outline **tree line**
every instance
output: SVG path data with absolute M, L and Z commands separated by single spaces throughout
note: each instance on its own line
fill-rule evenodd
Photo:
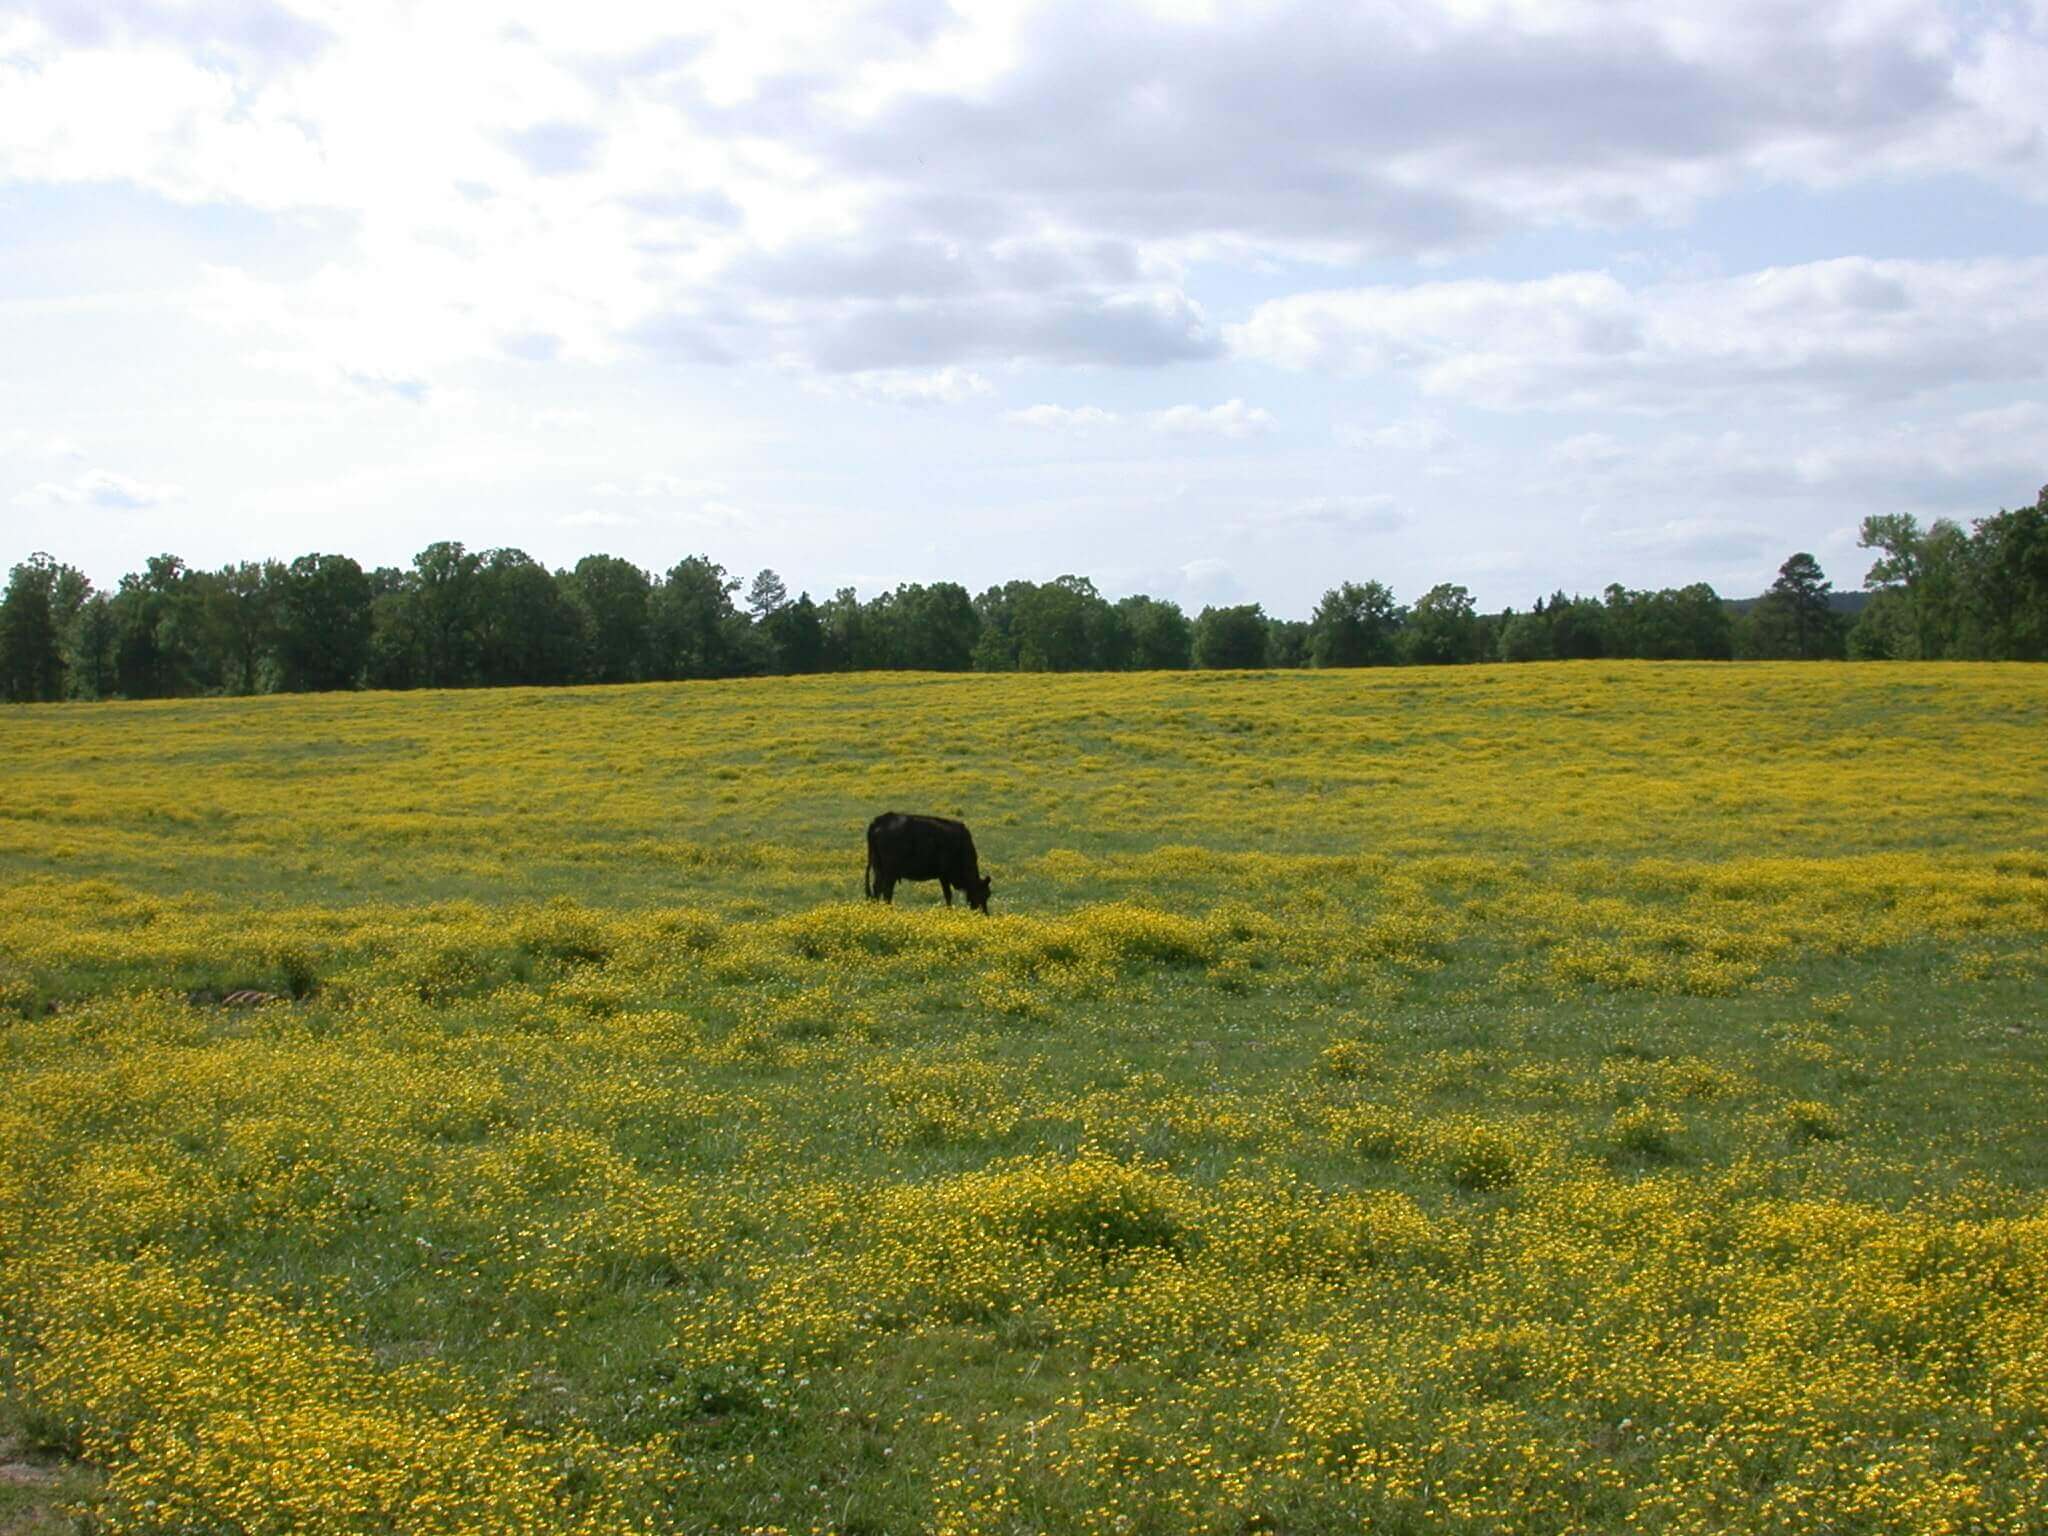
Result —
M 865 599 L 847 587 L 819 602 L 764 569 L 747 585 L 705 556 L 687 557 L 659 576 L 617 556 L 593 555 L 553 572 L 517 548 L 472 551 L 455 542 L 432 543 L 405 568 L 364 569 L 349 556 L 325 553 L 197 571 L 172 554 L 153 557 L 109 592 L 43 553 L 14 566 L 0 606 L 0 696 L 12 702 L 335 690 L 604 683 L 860 670 L 1049 671 L 1377 666 L 1587 658 L 2048 659 L 2048 487 L 2034 505 L 1960 525 L 1891 514 L 1863 520 L 1861 546 L 1877 554 L 1864 583 L 1869 598 L 1853 619 L 1838 610 L 1830 583 L 1810 552 L 1794 553 L 1761 599 L 1732 606 L 1705 583 L 1647 592 L 1610 584 L 1599 597 L 1555 593 L 1524 612 L 1479 613 L 1466 587 L 1441 583 L 1404 606 L 1381 581 L 1344 582 L 1326 592 L 1307 621 L 1270 617 L 1258 603 L 1205 607 L 1191 618 L 1177 603 L 1144 595 L 1108 600 L 1083 576 L 1006 583 L 973 596 L 958 583 L 906 584 Z

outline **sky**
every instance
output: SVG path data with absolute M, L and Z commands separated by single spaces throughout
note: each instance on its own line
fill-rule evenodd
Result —
M 1361 4 L 694 0 L 686 6 L 349 0 L 0 0 L 0 565 L 43 549 L 107 584 L 165 550 L 197 566 L 327 551 L 400 566 L 432 540 L 523 549 L 554 567 L 612 552 L 658 572 L 693 553 L 812 592 L 1086 574 L 1102 589 L 1303 615 L 1338 580 L 1385 580 L 1404 601 L 1448 580 L 1492 610 L 1553 591 L 1711 582 L 1727 596 L 1759 592 L 1793 550 L 1812 551 L 1839 589 L 1862 585 L 1857 525 L 1873 512 L 1970 519 L 2032 501 L 2048 476 L 2048 0 L 1396 0 Z

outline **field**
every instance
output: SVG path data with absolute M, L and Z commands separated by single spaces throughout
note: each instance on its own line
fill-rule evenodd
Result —
M 0 1436 L 52 1480 L 0 1488 L 0 1528 L 57 1528 L 56 1503 L 114 1533 L 631 1531 L 970 1533 L 2040 1532 L 2048 1477 L 2048 672 L 2020 667 L 1581 665 L 1335 674 L 828 678 L 620 688 L 14 708 L 0 714 Z M 891 909 L 860 900 L 864 822 L 887 807 L 964 815 L 996 884 L 989 920 L 906 885 Z

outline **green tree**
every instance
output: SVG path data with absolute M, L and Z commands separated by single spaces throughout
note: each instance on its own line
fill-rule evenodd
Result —
M 1306 667 L 1310 664 L 1310 627 L 1306 621 L 1269 618 L 1267 622 L 1268 631 L 1267 664 L 1273 667 L 1290 669 Z
M 1641 656 L 1639 631 L 1643 612 L 1652 594 L 1626 588 L 1619 583 L 1610 583 L 1603 592 L 1603 629 L 1608 645 L 1608 655 L 1634 659 Z
M 64 697 L 65 679 L 57 589 L 59 565 L 49 554 L 39 552 L 12 568 L 4 596 L 0 596 L 0 697 L 12 702 L 56 701 Z
M 277 608 L 283 568 L 275 562 L 236 562 L 199 578 L 202 620 L 208 648 L 219 660 L 213 669 L 227 692 L 255 694 L 263 685 L 263 676 L 277 646 Z M 367 593 L 364 594 L 364 619 L 367 623 Z
M 980 620 L 968 591 L 956 583 L 940 582 L 927 586 L 911 585 L 897 588 L 896 601 L 902 626 L 899 642 L 900 664 L 923 671 L 966 671 L 972 666 L 975 645 L 979 637 Z
M 1848 655 L 1855 660 L 1904 660 L 1918 654 L 1918 639 L 1910 600 L 1902 588 L 1885 588 L 1871 595 L 1848 634 L 1846 645 Z
M 1940 656 L 1963 658 L 1983 655 L 1971 548 L 1968 536 L 1952 519 L 1937 519 L 1928 529 L 1922 545 L 1922 561 L 1918 605 L 1925 613 L 1925 622 Z
M 1417 664 L 1446 664 L 1470 662 L 1478 658 L 1478 633 L 1473 600 L 1465 587 L 1439 583 L 1418 599 L 1408 614 L 1403 639 L 1408 659 Z
M 1405 617 L 1391 590 L 1377 580 L 1361 584 L 1346 582 L 1324 594 L 1309 622 L 1311 659 L 1318 668 L 1387 665 L 1398 661 L 1398 639 Z
M 645 571 L 629 560 L 607 555 L 588 555 L 561 582 L 564 597 L 578 615 L 583 656 L 579 675 L 596 683 L 620 683 L 639 681 L 649 676 L 650 612 L 653 584 Z
M 825 653 L 825 631 L 819 608 L 805 591 L 792 602 L 786 603 L 769 614 L 762 623 L 773 651 L 775 669 L 786 674 L 809 674 L 823 669 Z
M 1782 564 L 1777 576 L 1753 612 L 1760 654 L 1805 660 L 1841 655 L 1841 631 L 1830 605 L 1831 585 L 1812 553 L 1797 551 Z
M 417 659 L 417 681 L 427 687 L 463 687 L 476 683 L 480 665 L 478 628 L 480 557 L 457 542 L 439 540 L 416 555 L 412 575 L 404 590 L 412 609 L 407 626 L 413 638 Z
M 117 627 L 115 662 L 119 691 L 131 698 L 175 697 L 195 692 L 199 679 L 199 593 L 183 561 L 173 554 L 148 557 L 143 572 L 124 575 L 113 601 Z
M 1655 660 L 1678 659 L 1731 659 L 1734 653 L 1734 625 L 1725 605 L 1710 584 L 1696 583 L 1683 588 L 1636 592 L 1613 583 L 1605 590 L 1605 634 L 1609 655 Z
M 1089 641 L 1093 668 L 1104 671 L 1127 671 L 1131 669 L 1135 648 L 1135 639 L 1129 627 L 1129 616 L 1119 604 L 1101 599 L 1091 606 L 1089 618 Z
M 1134 670 L 1186 670 L 1191 663 L 1193 627 L 1183 610 L 1173 602 L 1136 594 L 1121 600 L 1116 606 L 1128 638 L 1127 665 Z
M 1733 622 L 1724 601 L 1710 584 L 1700 582 L 1676 589 L 1667 589 L 1656 594 L 1656 613 L 1662 629 L 1670 637 L 1665 643 L 1666 653 L 1678 659 L 1729 660 L 1733 655 Z
M 1660 595 L 1671 617 L 1671 631 L 1677 635 L 1679 654 L 1699 662 L 1730 662 L 1735 656 L 1735 625 L 1729 616 L 1729 605 L 1705 582 L 1694 583 Z
M 865 671 L 901 669 L 906 666 L 909 622 L 903 599 L 906 588 L 899 587 L 895 592 L 881 592 L 862 605 L 859 624 L 855 633 L 852 660 L 853 669 Z
M 1103 610 L 1108 607 L 1088 578 L 1065 574 L 1045 584 L 1018 583 L 1023 589 L 1013 600 L 1012 630 L 1016 644 L 1016 663 L 1018 670 L 1055 672 L 1087 670 L 1097 666 L 1096 642 L 1104 626 Z
M 488 686 L 552 686 L 576 680 L 583 643 L 581 614 L 564 598 L 555 574 L 521 550 L 500 547 L 482 555 L 477 575 L 477 632 L 479 680 Z
M 1553 659 L 1552 630 L 1542 614 L 1533 612 L 1526 614 L 1510 614 L 1501 629 L 1498 650 L 1499 659 L 1505 662 L 1527 662 Z
M 719 674 L 726 677 L 770 675 L 778 670 L 776 651 L 767 629 L 746 613 L 736 611 L 724 621 L 724 653 Z
M 1500 659 L 1502 637 L 1507 624 L 1517 615 L 1510 609 L 1499 613 L 1478 613 L 1475 618 L 1474 633 L 1475 661 L 1492 662 Z
M 836 590 L 833 596 L 818 607 L 823 634 L 822 666 L 827 671 L 846 671 L 854 669 L 865 647 L 865 610 L 854 587 L 844 587 Z
M 1534 610 L 1548 629 L 1550 654 L 1559 660 L 1596 659 L 1608 654 L 1607 615 L 1599 601 L 1579 596 L 1568 597 L 1561 590 L 1553 593 L 1547 601 L 1539 598 Z
M 298 557 L 274 579 L 276 642 L 281 687 L 288 691 L 328 691 L 355 687 L 370 668 L 374 616 L 371 580 L 352 557 L 315 552 Z
M 95 588 L 84 572 L 68 564 L 58 563 L 52 590 L 53 614 L 62 634 L 68 634 L 80 610 L 95 594 Z
M 1250 669 L 1268 666 L 1269 634 L 1266 615 L 1258 603 L 1225 607 L 1206 606 L 1194 622 L 1193 651 L 1195 666 L 1206 669 Z
M 746 600 L 747 606 L 757 622 L 764 620 L 789 602 L 786 586 L 778 574 L 771 569 L 765 568 L 758 572 L 749 588 Z
M 979 623 L 979 632 L 973 655 L 973 666 L 977 671 L 992 672 L 1016 671 L 1019 665 L 1019 648 L 1015 627 L 1018 599 L 1031 587 L 1030 583 L 1013 581 L 998 587 L 990 587 L 975 597 L 974 605 Z
M 118 689 L 116 658 L 120 624 L 108 595 L 94 592 L 81 602 L 65 634 L 69 696 L 82 699 L 110 698 Z
M 2048 660 L 2048 487 L 2042 487 L 2036 504 L 1975 521 L 1970 542 L 1970 561 L 1976 605 L 1985 636 L 1987 654 L 2001 659 Z
M 732 599 L 740 584 L 707 556 L 691 556 L 670 568 L 651 600 L 651 623 L 657 677 L 699 679 L 728 675 L 736 652 L 734 622 L 739 618 Z
M 1942 519 L 1923 531 L 1912 514 L 1885 514 L 1863 519 L 1858 546 L 1879 551 L 1863 583 L 1870 591 L 1902 590 L 1912 616 L 1916 659 L 1938 659 L 1958 652 L 1969 593 L 1968 543 L 1955 523 Z
M 371 635 L 364 679 L 370 688 L 402 690 L 422 686 L 425 678 L 425 641 L 422 632 L 422 606 L 414 592 L 411 573 L 401 573 L 399 583 L 374 595 L 370 607 Z M 373 590 L 377 584 L 373 575 Z

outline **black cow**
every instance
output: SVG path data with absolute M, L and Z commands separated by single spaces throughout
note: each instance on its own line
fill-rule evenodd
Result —
M 890 812 L 877 816 L 867 828 L 868 863 L 864 884 L 867 896 L 891 902 L 897 881 L 938 879 L 948 907 L 956 886 L 966 895 L 970 907 L 987 915 L 991 881 L 980 874 L 972 836 L 964 822 L 947 818 Z

